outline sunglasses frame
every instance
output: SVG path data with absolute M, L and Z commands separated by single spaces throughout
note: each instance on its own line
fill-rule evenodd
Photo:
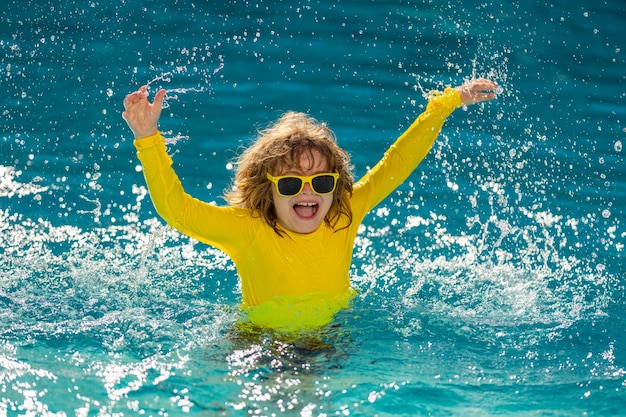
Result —
M 323 196 L 326 195 L 331 194 L 335 191 L 340 174 L 336 172 L 330 173 L 320 173 L 308 176 L 293 175 L 287 175 L 274 177 L 268 172 L 266 176 L 268 180 L 275 184 L 276 189 L 279 195 L 283 197 L 294 197 L 302 193 L 304 186 L 308 183 L 312 191 L 317 195 Z M 286 179 L 289 178 L 295 178 L 300 180 L 301 182 L 300 188 L 297 193 L 289 195 L 281 193 L 278 183 L 281 179 Z M 313 185 L 313 180 L 317 177 L 321 176 L 330 176 L 334 178 L 334 182 L 331 191 L 324 193 L 319 193 Z

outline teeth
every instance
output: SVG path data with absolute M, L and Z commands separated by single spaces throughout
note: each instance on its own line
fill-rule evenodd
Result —
M 316 203 L 311 202 L 307 203 L 297 203 L 296 205 L 300 206 L 311 207 L 315 206 L 318 204 Z

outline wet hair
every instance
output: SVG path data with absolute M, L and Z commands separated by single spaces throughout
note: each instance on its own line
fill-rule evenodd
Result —
M 256 141 L 241 153 L 236 162 L 236 171 L 233 187 L 223 196 L 229 204 L 250 209 L 254 215 L 261 216 L 278 234 L 282 236 L 277 220 L 272 194 L 273 183 L 267 179 L 267 173 L 275 175 L 290 167 L 299 168 L 303 155 L 313 161 L 313 152 L 317 151 L 327 160 L 329 171 L 339 173 L 331 207 L 324 220 L 327 225 L 335 227 L 342 217 L 347 219 L 346 227 L 352 223 L 352 214 L 349 199 L 352 195 L 354 181 L 352 175 L 349 155 L 337 145 L 335 134 L 326 125 L 303 113 L 297 112 L 287 112 L 275 122 L 259 132 Z

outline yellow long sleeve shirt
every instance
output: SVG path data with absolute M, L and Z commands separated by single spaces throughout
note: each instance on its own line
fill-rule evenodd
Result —
M 282 329 L 299 329 L 319 326 L 328 323 L 336 312 L 347 305 L 354 292 L 350 288 L 349 274 L 354 244 L 359 226 L 367 213 L 377 205 L 408 177 L 430 150 L 448 116 L 462 104 L 459 93 L 453 89 L 446 89 L 444 93 L 433 95 L 426 109 L 385 153 L 382 159 L 355 184 L 350 202 L 354 218 L 349 227 L 336 230 L 323 223 L 317 230 L 307 235 L 286 231 L 281 237 L 258 215 L 253 216 L 250 210 L 231 206 L 218 206 L 197 200 L 186 193 L 172 167 L 173 161 L 167 153 L 164 140 L 160 133 L 136 140 L 135 144 L 152 200 L 159 215 L 170 225 L 184 234 L 222 250 L 233 260 L 241 280 L 243 306 L 252 322 L 259 325 Z M 346 223 L 340 221 L 337 229 Z

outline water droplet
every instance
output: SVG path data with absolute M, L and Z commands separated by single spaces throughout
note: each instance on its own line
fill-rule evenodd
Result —
M 611 213 L 609 209 L 604 209 L 602 212 L 602 216 L 603 218 L 607 218 L 608 219 L 611 215 Z
M 614 147 L 615 151 L 617 152 L 621 152 L 622 150 L 622 142 L 618 140 L 618 141 L 615 142 Z

